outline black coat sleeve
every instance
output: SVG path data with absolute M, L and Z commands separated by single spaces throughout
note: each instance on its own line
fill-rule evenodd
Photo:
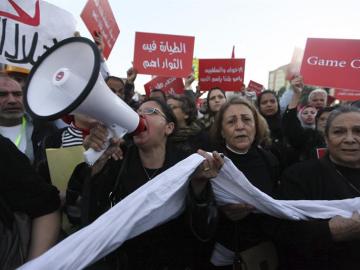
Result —
M 283 117 L 283 125 L 284 133 L 288 140 L 291 146 L 297 149 L 301 148 L 306 142 L 306 137 L 304 128 L 301 125 L 300 121 L 297 117 L 297 109 L 295 108 L 293 109 L 287 109 L 284 114 Z
M 0 137 L 1 161 L 0 176 L 1 174 L 0 187 L 0 194 L 8 204 L 11 210 L 16 211 L 24 212 L 33 218 L 48 214 L 58 209 L 60 205 L 60 201 L 57 188 L 47 183 L 35 172 L 28 159 L 23 153 L 19 151 L 13 143 L 7 139 Z

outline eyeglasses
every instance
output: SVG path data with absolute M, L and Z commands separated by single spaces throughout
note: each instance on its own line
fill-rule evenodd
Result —
M 168 119 L 164 113 L 158 109 L 156 108 L 152 108 L 151 107 L 147 108 L 139 109 L 137 110 L 138 114 L 150 115 L 155 114 L 161 115 L 163 117 L 168 121 Z
M 173 110 L 177 109 L 178 108 L 182 108 L 179 106 L 169 104 L 168 106 Z

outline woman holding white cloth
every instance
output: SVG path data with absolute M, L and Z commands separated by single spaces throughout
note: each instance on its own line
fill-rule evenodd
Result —
M 221 209 L 229 219 L 223 219 L 216 238 L 218 243 L 215 247 L 212 262 L 219 267 L 214 269 L 231 269 L 232 260 L 236 259 L 234 251 L 238 251 L 238 261 L 243 265 L 248 263 L 245 255 L 252 251 L 255 255 L 252 259 L 260 254 L 274 254 L 267 245 L 265 249 L 257 249 L 249 244 L 269 239 L 276 242 L 280 259 L 279 269 L 327 269 L 331 270 L 346 269 L 360 269 L 360 260 L 358 253 L 360 246 L 360 214 L 355 212 L 351 218 L 334 217 L 329 220 L 290 221 L 273 218 L 268 216 L 251 214 L 253 207 L 243 204 L 225 206 Z M 294 200 L 336 200 L 356 197 L 360 197 L 360 110 L 349 107 L 341 107 L 330 114 L 325 131 L 325 136 L 328 146 L 328 156 L 320 160 L 314 160 L 297 164 L 285 171 L 282 178 L 278 194 L 281 199 Z M 254 164 L 251 172 L 251 148 L 241 147 L 256 143 L 257 130 L 250 126 L 256 126 L 255 117 L 251 117 L 251 105 L 247 105 L 238 100 L 232 100 L 225 105 L 219 113 L 217 130 L 218 138 L 222 138 L 225 145 L 225 153 L 253 184 L 265 192 L 265 183 L 255 182 L 267 180 L 266 176 L 260 179 L 255 179 L 254 167 L 261 175 L 259 164 Z M 268 269 L 277 269 L 270 256 L 264 256 L 258 259 L 262 265 L 267 265 Z M 239 158 L 245 156 L 250 159 L 242 159 L 242 164 L 238 164 Z M 235 158 L 230 157 L 237 151 Z
M 282 178 L 279 195 L 281 199 L 300 200 L 337 200 L 360 197 L 360 109 L 349 106 L 342 106 L 331 112 L 328 118 L 325 129 L 325 138 L 328 148 L 328 154 L 319 160 L 311 160 L 296 164 L 285 171 Z M 329 269 L 333 270 L 348 269 L 360 269 L 360 217 L 359 213 L 354 213 L 351 219 L 337 216 L 329 220 L 306 221 L 294 223 L 288 222 L 282 224 L 274 235 L 278 234 L 278 239 L 282 241 L 283 269 Z
M 217 150 L 223 152 L 246 177 L 255 186 L 268 195 L 273 196 L 279 177 L 279 166 L 275 157 L 269 152 L 259 146 L 270 142 L 269 131 L 266 121 L 259 113 L 255 107 L 246 100 L 239 98 L 233 98 L 222 106 L 214 123 L 212 132 L 213 138 L 216 143 Z M 260 215 L 251 214 L 256 209 L 252 206 L 244 203 L 239 204 L 231 204 L 220 207 L 220 221 L 215 239 L 217 240 L 211 261 L 215 268 L 213 269 L 231 269 L 233 263 L 235 259 L 235 251 L 239 253 L 253 248 L 257 249 L 264 242 L 270 239 L 262 232 Z
M 132 142 L 123 151 L 119 151 L 119 141 L 113 140 L 113 144 L 108 148 L 100 159 L 90 168 L 78 168 L 78 175 L 84 175 L 86 169 L 91 176 L 83 188 L 87 191 L 88 213 L 88 223 L 92 221 L 109 209 L 110 203 L 116 203 L 167 169 L 186 157 L 182 153 L 173 151 L 171 146 L 168 142 L 168 138 L 174 132 L 176 125 L 176 120 L 170 108 L 163 102 L 156 99 L 150 99 L 139 105 L 138 114 L 145 119 L 146 130 L 134 136 Z M 202 247 L 193 235 L 188 224 L 187 216 L 183 214 L 179 217 L 127 241 L 118 249 L 102 260 L 89 267 L 89 269 L 169 269 L 195 269 L 202 257 Z M 192 177 L 191 182 L 191 191 L 194 196 L 204 198 L 204 202 L 208 199 L 206 193 L 209 189 L 208 180 L 216 175 L 224 162 L 218 153 L 214 152 L 212 156 L 200 150 L 200 153 L 206 158 Z M 91 131 L 90 135 L 86 140 L 86 144 L 96 150 L 101 148 L 106 139 L 106 130 L 100 126 Z

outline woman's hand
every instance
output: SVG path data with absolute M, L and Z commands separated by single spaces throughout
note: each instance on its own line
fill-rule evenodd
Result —
M 83 144 L 84 148 L 87 150 L 90 148 L 94 149 L 95 151 L 99 151 L 103 150 L 108 139 L 108 130 L 105 126 L 100 124 L 97 124 L 90 129 L 90 133 L 89 135 L 85 137 Z
M 301 75 L 297 75 L 299 76 L 296 76 L 292 79 L 290 83 L 291 83 L 291 86 L 294 92 L 294 93 L 298 94 L 302 94 L 301 93 L 304 87 L 303 77 Z
M 123 159 L 123 152 L 120 146 L 124 141 L 123 139 L 114 137 L 110 139 L 110 145 L 92 167 L 91 176 L 101 171 L 108 159 L 112 158 L 115 160 Z M 102 151 L 106 147 L 106 143 L 108 139 L 108 131 L 106 127 L 101 125 L 97 125 L 90 130 L 90 134 L 86 137 L 83 144 L 85 149 L 91 148 L 97 151 Z
M 195 172 L 192 176 L 191 180 L 191 184 L 195 195 L 199 195 L 205 187 L 207 183 L 211 178 L 215 178 L 218 174 L 220 170 L 224 163 L 223 159 L 219 153 L 215 151 L 211 155 L 206 152 L 202 150 L 198 150 L 198 154 L 202 155 L 205 159 L 198 167 L 195 171 Z
M 254 206 L 245 203 L 241 203 L 239 204 L 228 204 L 220 207 L 220 209 L 230 220 L 235 221 L 241 220 L 247 216 L 256 209 Z
M 184 89 L 191 89 L 191 84 L 194 82 L 195 78 L 193 73 L 190 74 L 190 75 L 185 78 L 185 85 Z
M 345 218 L 340 216 L 336 216 L 330 219 L 329 224 L 330 231 L 333 239 L 335 241 L 345 241 L 349 240 L 360 239 L 360 215 L 358 212 L 354 212 L 351 218 Z
M 138 72 L 134 67 L 132 67 L 128 69 L 127 72 L 127 83 L 134 84 L 134 82 L 137 76 Z
M 303 81 L 303 77 L 299 75 L 300 76 L 297 76 L 291 80 L 291 88 L 293 89 L 293 93 L 294 93 L 290 102 L 288 105 L 288 109 L 293 109 L 297 107 L 299 103 L 302 91 L 303 91 L 304 84 Z

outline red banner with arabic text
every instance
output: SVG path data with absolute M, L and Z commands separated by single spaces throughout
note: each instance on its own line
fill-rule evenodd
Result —
M 109 3 L 108 0 L 88 0 L 88 1 L 81 14 L 81 17 L 91 34 L 94 38 L 96 32 L 100 32 L 102 34 L 104 45 L 104 49 L 103 54 L 106 59 L 109 57 L 111 51 L 115 44 L 117 38 L 120 32 L 119 28 L 117 24 Z
M 134 59 L 133 64 L 140 74 L 145 74 L 156 75 L 164 77 L 187 77 L 192 71 L 192 67 L 194 44 L 194 37 L 188 36 L 183 36 L 159 34 L 150 33 L 136 32 L 135 40 Z
M 250 91 L 254 91 L 258 96 L 264 88 L 265 87 L 261 84 L 254 81 L 250 80 L 247 88 L 249 92 Z
M 240 91 L 242 87 L 243 83 L 245 67 L 245 59 L 199 59 L 199 83 L 200 89 L 206 91 L 211 89 L 217 87 L 225 91 Z
M 183 79 L 181 78 L 169 77 L 171 78 L 165 77 L 156 77 L 144 85 L 144 88 L 147 96 L 149 96 L 152 90 L 155 89 L 160 89 L 166 94 L 183 94 L 184 92 L 184 86 Z
M 335 89 L 335 95 L 334 93 L 335 98 L 339 100 L 350 101 L 360 100 L 360 90 L 355 90 L 339 89 Z

